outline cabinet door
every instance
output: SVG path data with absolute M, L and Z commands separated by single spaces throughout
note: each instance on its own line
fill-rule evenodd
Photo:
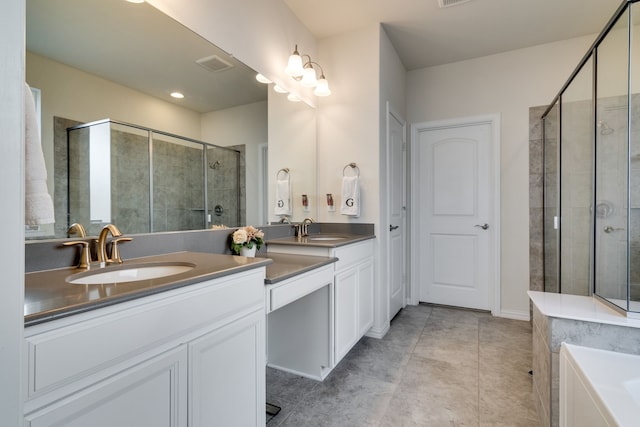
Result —
M 266 393 L 265 384 L 265 311 L 259 311 L 209 333 L 189 343 L 189 423 L 190 427 L 231 426 L 264 426 L 266 421 L 265 406 Z
M 32 427 L 62 426 L 67 427 L 139 427 L 143 426 L 156 427 L 187 427 L 186 396 L 187 351 L 186 346 L 181 346 L 132 367 L 118 374 L 46 407 L 25 416 L 25 425 Z
M 365 335 L 373 325 L 374 319 L 374 289 L 373 282 L 374 278 L 373 273 L 373 264 L 371 261 L 367 261 L 359 265 L 358 270 L 358 300 L 359 304 L 358 317 L 359 338 Z
M 335 279 L 335 338 L 336 364 L 346 355 L 351 348 L 359 340 L 358 317 L 358 270 L 354 268 L 336 274 Z

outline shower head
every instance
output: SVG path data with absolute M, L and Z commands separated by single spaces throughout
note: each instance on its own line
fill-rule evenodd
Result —
M 603 135 L 609 135 L 613 133 L 614 131 L 614 129 L 608 126 L 606 122 L 602 120 L 600 120 L 597 125 L 600 129 L 600 134 Z

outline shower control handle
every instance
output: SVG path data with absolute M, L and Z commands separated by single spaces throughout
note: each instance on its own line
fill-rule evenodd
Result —
M 624 230 L 624 228 L 616 228 L 612 226 L 608 225 L 606 226 L 604 226 L 603 231 L 608 234 L 614 232 L 612 231 L 620 230 Z
M 478 224 L 474 225 L 474 227 L 478 227 L 484 229 L 482 230 L 487 230 L 489 228 L 489 224 L 485 223 L 483 224 Z

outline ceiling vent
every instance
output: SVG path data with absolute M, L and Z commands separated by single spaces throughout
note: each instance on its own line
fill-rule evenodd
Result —
M 466 3 L 472 0 L 438 0 L 439 7 L 441 8 L 445 8 L 465 3 Z
M 220 72 L 229 69 L 233 67 L 233 65 L 216 55 L 206 57 L 196 60 L 196 63 L 202 67 L 212 72 Z

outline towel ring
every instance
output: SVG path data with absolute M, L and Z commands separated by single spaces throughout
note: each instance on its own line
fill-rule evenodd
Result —
M 353 169 L 356 177 L 359 177 L 360 171 L 356 163 L 354 162 L 347 164 L 343 169 L 343 176 L 347 176 L 345 174 L 345 172 L 347 169 L 349 167 Z
M 281 173 L 289 174 L 290 171 L 289 168 L 281 168 L 277 173 L 277 174 L 276 178 L 279 179 Z

